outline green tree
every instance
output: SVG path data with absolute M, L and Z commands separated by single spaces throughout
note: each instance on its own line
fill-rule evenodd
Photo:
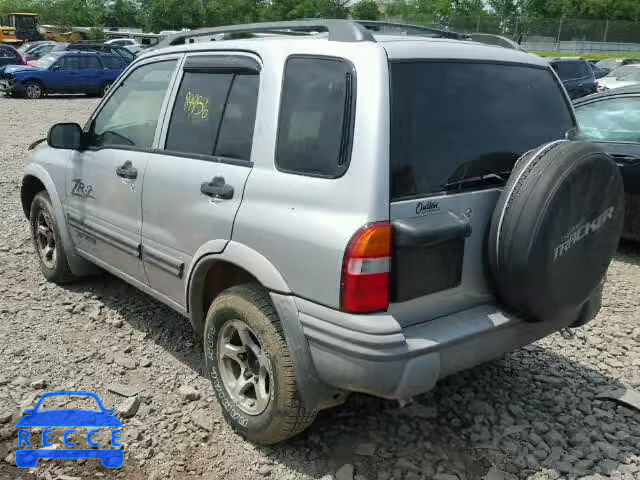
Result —
M 106 25 L 116 27 L 137 27 L 139 24 L 139 4 L 131 0 L 114 0 L 107 8 L 105 23 Z
M 351 16 L 356 19 L 369 20 L 379 20 L 382 14 L 379 8 L 377 3 L 373 0 L 362 0 L 355 4 L 351 8 Z

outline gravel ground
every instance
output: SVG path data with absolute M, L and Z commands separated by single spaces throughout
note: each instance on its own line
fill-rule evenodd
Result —
M 61 121 L 85 121 L 96 100 L 64 97 L 37 101 L 0 99 L 0 266 L 0 478 L 23 479 L 117 478 L 148 479 L 174 478 L 245 479 L 264 478 L 291 479 L 427 479 L 443 480 L 532 478 L 537 480 L 563 478 L 640 480 L 640 413 L 595 396 L 605 387 L 640 388 L 640 246 L 624 245 L 610 269 L 600 317 L 568 339 L 558 334 L 497 361 L 446 379 L 433 391 L 400 410 L 396 403 L 354 394 L 344 406 L 322 413 L 307 432 L 278 447 L 255 447 L 241 439 L 225 424 L 208 379 L 203 376 L 203 355 L 187 321 L 144 294 L 108 275 L 62 288 L 43 281 L 18 199 L 24 152 L 31 142 L 44 136 L 50 124 Z M 117 471 L 103 469 L 98 461 L 41 461 L 34 470 L 17 469 L 12 462 L 17 436 L 15 424 L 22 411 L 46 390 L 85 390 L 97 392 L 107 407 L 135 410 L 135 403 L 141 402 L 136 414 L 124 421 L 125 467 Z M 134 396 L 129 399 L 108 389 Z

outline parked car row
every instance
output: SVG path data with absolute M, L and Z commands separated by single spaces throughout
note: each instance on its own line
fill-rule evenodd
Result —
M 75 50 L 103 52 L 117 55 L 123 58 L 127 64 L 131 63 L 139 52 L 142 50 L 142 47 L 134 45 L 122 45 L 117 43 L 103 42 L 88 42 L 66 43 L 47 41 L 41 41 L 37 42 L 33 42 L 22 45 L 19 49 L 29 64 L 33 63 L 49 53 L 68 50 Z
M 0 91 L 11 96 L 25 96 L 31 99 L 37 99 L 49 93 L 83 93 L 103 96 L 127 65 L 126 61 L 121 57 L 111 53 L 75 50 L 64 50 L 50 53 L 36 61 L 34 65 L 14 65 L 6 67 L 0 75 Z

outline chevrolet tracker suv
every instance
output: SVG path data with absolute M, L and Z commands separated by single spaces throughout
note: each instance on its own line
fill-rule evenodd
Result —
M 83 127 L 69 123 L 52 126 L 46 141 L 31 149 L 20 192 L 25 214 L 30 222 L 42 272 L 47 280 L 62 283 L 103 268 L 187 316 L 201 338 L 213 389 L 229 423 L 255 443 L 277 443 L 307 428 L 319 410 L 341 403 L 351 391 L 404 401 L 433 388 L 438 379 L 514 350 L 564 328 L 579 326 L 592 319 L 600 308 L 603 280 L 619 239 L 623 217 L 623 187 L 616 163 L 593 144 L 571 140 L 576 124 L 570 101 L 553 69 L 540 57 L 511 49 L 425 35 L 374 34 L 359 23 L 342 20 L 311 20 L 207 29 L 176 34 L 131 63 Z

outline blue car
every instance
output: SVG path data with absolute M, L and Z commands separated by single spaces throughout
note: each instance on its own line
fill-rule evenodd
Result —
M 41 58 L 32 66 L 14 66 L 6 67 L 0 78 L 0 90 L 10 95 L 23 95 L 31 99 L 36 99 L 51 93 L 82 93 L 98 95 L 104 95 L 126 66 L 124 60 L 117 55 L 90 51 L 62 51 L 51 53 Z
M 40 444 L 35 438 L 31 440 L 26 428 L 39 427 L 45 429 L 71 427 L 63 434 L 65 446 L 75 446 L 77 442 L 69 443 L 69 434 L 76 434 L 75 428 L 89 427 L 120 428 L 124 425 L 114 414 L 114 410 L 105 408 L 97 395 L 93 393 L 80 391 L 56 391 L 43 394 L 38 401 L 33 409 L 25 409 L 23 417 L 15 424 L 19 429 L 19 447 Z M 35 466 L 40 458 L 53 459 L 81 459 L 100 458 L 103 465 L 107 468 L 120 468 L 124 462 L 124 453 L 122 449 L 108 448 L 76 448 L 54 449 L 48 448 L 36 449 L 18 448 L 15 453 L 16 465 L 23 468 L 31 468 Z M 44 400 L 53 396 L 74 396 L 89 397 L 95 399 L 100 411 L 94 410 L 70 409 L 39 410 Z M 92 433 L 100 430 L 90 430 L 87 436 L 87 444 L 96 447 L 102 447 L 98 443 L 94 443 L 92 439 Z M 46 431 L 42 430 L 43 439 L 41 443 L 44 447 Z M 112 433 L 112 448 L 114 445 L 114 437 Z

